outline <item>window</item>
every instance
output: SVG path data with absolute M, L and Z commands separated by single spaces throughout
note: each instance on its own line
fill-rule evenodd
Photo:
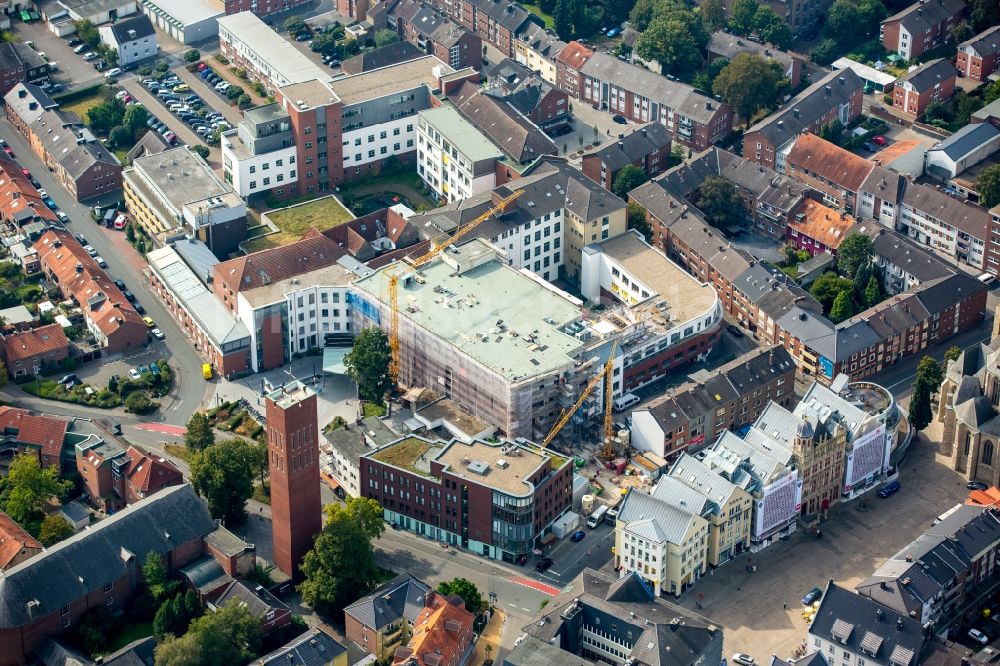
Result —
M 251 165 L 248 172 L 252 174 L 256 172 L 256 166 L 252 165 Z
M 987 440 L 983 446 L 982 461 L 983 465 L 991 465 L 994 452 L 994 446 L 992 441 Z

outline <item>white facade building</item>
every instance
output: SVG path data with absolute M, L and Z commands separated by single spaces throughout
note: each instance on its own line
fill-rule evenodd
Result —
M 294 145 L 257 155 L 244 151 L 238 135 L 239 129 L 233 129 L 220 135 L 225 177 L 242 197 L 275 188 L 282 184 L 287 185 L 297 182 L 296 148 Z
M 493 189 L 496 183 L 496 160 L 503 158 L 503 153 L 449 105 L 419 112 L 417 127 L 417 170 L 425 184 L 434 192 L 435 198 L 443 202 L 462 200 Z
M 140 15 L 110 25 L 99 27 L 99 33 L 102 41 L 118 53 L 118 66 L 123 67 L 155 57 L 158 53 L 158 46 L 157 37 L 151 21 L 146 15 Z
M 350 125 L 346 115 L 342 140 L 344 172 L 355 169 L 355 175 L 360 174 L 364 165 L 414 151 L 417 139 L 416 120 L 412 117 L 392 119 L 381 123 L 356 129 L 347 130 Z

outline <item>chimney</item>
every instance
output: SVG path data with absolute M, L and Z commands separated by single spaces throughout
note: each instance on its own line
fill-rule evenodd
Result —
M 846 80 L 845 78 L 841 76 L 842 77 L 838 77 L 838 81 L 841 86 L 847 85 L 846 84 Z
M 898 631 L 902 631 L 904 626 L 903 618 L 899 617 L 896 624 L 897 628 Z
M 623 150 L 624 149 L 624 145 L 623 141 L 619 141 L 617 145 L 618 145 L 619 149 Z
M 832 95 L 832 90 L 831 86 L 828 85 L 824 87 L 824 90 L 827 96 Z
M 130 40 L 135 40 L 137 35 L 137 33 L 134 29 L 130 29 L 129 28 L 128 33 Z
M 793 111 L 793 115 L 795 118 L 799 118 L 800 116 L 800 112 L 799 108 L 794 108 Z
M 641 131 L 643 136 L 646 137 L 648 136 L 648 132 L 646 128 L 644 126 Z
M 884 613 L 881 608 L 877 608 L 879 609 L 876 609 L 876 616 L 878 621 L 882 621 Z M 885 587 L 885 581 L 882 581 L 881 585 Z
M 35 110 L 37 107 L 37 102 L 33 101 L 31 101 L 28 106 L 30 111 L 31 110 Z

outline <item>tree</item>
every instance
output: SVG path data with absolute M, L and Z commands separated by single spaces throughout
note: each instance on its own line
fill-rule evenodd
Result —
M 202 451 L 215 443 L 215 436 L 212 428 L 205 413 L 200 411 L 192 414 L 188 422 L 184 439 L 186 447 L 191 451 Z
M 376 47 L 382 47 L 399 41 L 398 33 L 389 29 L 382 29 L 375 32 L 375 43 Z
M 632 164 L 629 164 L 622 168 L 615 177 L 612 186 L 612 192 L 622 199 L 626 199 L 629 192 L 649 180 L 644 170 Z
M 861 34 L 859 41 L 864 41 L 878 36 L 881 23 L 888 15 L 888 11 L 884 3 L 880 0 L 857 0 L 856 7 L 859 24 L 853 28 Z
M 128 412 L 141 415 L 150 413 L 159 408 L 159 403 L 154 401 L 143 391 L 134 391 L 125 398 L 125 406 Z
M 386 333 L 379 328 L 371 327 L 362 331 L 354 341 L 352 349 L 343 359 L 348 374 L 358 385 L 360 399 L 381 402 L 386 391 L 391 388 L 391 379 L 389 375 L 389 367 L 391 359 L 391 352 Z
M 843 125 L 839 119 L 834 119 L 822 125 L 819 130 L 818 135 L 821 138 L 835 145 L 840 145 L 843 129 Z
M 78 37 L 90 48 L 95 48 L 100 42 L 100 35 L 96 26 L 88 19 L 82 19 L 74 22 L 74 26 Z
M 834 300 L 829 313 L 829 317 L 832 322 L 838 323 L 851 317 L 854 313 L 852 300 L 850 291 L 845 289 L 838 294 Z
M 246 109 L 252 106 L 252 98 L 247 94 L 245 93 L 240 95 L 237 99 L 237 104 L 240 109 Z
M 697 205 L 710 223 L 720 229 L 725 229 L 732 226 L 741 226 L 744 222 L 744 214 L 742 201 L 733 183 L 729 180 L 720 176 L 713 176 L 704 180 L 697 190 L 698 197 Z
M 148 112 L 143 106 L 136 104 L 126 108 L 123 118 L 122 124 L 132 136 L 133 138 L 137 138 L 139 132 L 146 129 L 146 124 L 150 117 Z
M 944 355 L 945 361 L 956 361 L 960 356 L 962 352 L 961 348 L 953 345 L 947 349 Z
M 178 585 L 177 581 L 171 579 L 160 555 L 150 550 L 143 563 L 142 574 L 143 581 L 154 601 L 160 602 L 171 596 Z
M 728 24 L 726 14 L 725 3 L 721 0 L 704 0 L 699 6 L 698 10 L 704 26 L 710 32 L 714 32 L 726 28 Z
M 306 554 L 301 569 L 305 578 L 298 588 L 303 600 L 321 614 L 331 616 L 339 612 L 344 606 L 371 590 L 378 577 L 378 569 L 375 563 L 372 541 L 385 530 L 381 506 L 372 498 L 348 498 L 345 506 L 335 503 L 325 506 L 326 523 L 315 541 L 313 549 Z
M 195 49 L 190 49 L 185 52 L 183 57 L 186 62 L 191 63 L 197 62 L 201 57 L 199 50 Z
M 201 615 L 201 606 L 193 590 L 189 589 L 185 592 L 179 592 L 169 599 L 164 600 L 155 614 L 153 625 L 153 633 L 160 641 L 170 635 L 180 636 L 186 632 L 191 621 Z
M 830 311 L 834 300 L 841 292 L 853 288 L 853 283 L 849 280 L 839 277 L 836 273 L 828 272 L 819 276 L 812 284 L 810 288 L 810 293 L 823 307 L 826 312 Z
M 449 596 L 454 594 L 460 596 L 465 602 L 465 606 L 468 611 L 477 617 L 487 610 L 488 604 L 474 584 L 470 581 L 464 578 L 455 578 L 450 581 L 444 581 L 438 584 L 436 591 L 446 596 Z
M 37 455 L 33 453 L 16 455 L 10 465 L 7 476 L 2 480 L 3 498 L 2 505 L 4 511 L 19 523 L 23 523 L 34 514 L 41 511 L 42 507 L 54 496 L 60 496 L 67 492 L 72 486 L 71 482 L 60 480 L 58 468 L 54 466 L 42 466 Z
M 973 32 L 977 33 L 981 32 L 993 26 L 1000 24 L 1000 5 L 994 0 L 972 0 L 969 4 L 970 10 L 970 20 L 972 23 Z
M 200 156 L 202 159 L 207 160 L 210 154 L 210 151 L 208 147 L 201 144 L 191 146 L 191 151 Z
M 972 27 L 968 22 L 963 20 L 952 27 L 950 31 L 950 37 L 954 42 L 959 43 L 963 42 L 973 35 Z
M 873 306 L 882 300 L 878 282 L 875 276 L 872 276 L 869 281 L 864 291 L 864 304 L 867 308 Z
M 779 16 L 770 7 L 762 6 L 755 15 L 754 21 L 756 30 L 763 41 L 771 44 L 778 49 L 785 50 L 791 46 L 793 39 L 792 30 L 786 21 Z
M 933 418 L 930 400 L 931 393 L 929 388 L 924 381 L 917 380 L 914 385 L 914 389 L 911 396 L 908 414 L 911 427 L 916 431 L 921 431 L 929 425 Z
M 836 40 L 829 38 L 823 38 L 810 52 L 810 59 L 818 65 L 824 66 L 828 65 L 836 59 L 840 48 Z
M 238 86 L 231 86 L 226 89 L 226 95 L 228 99 L 232 100 L 236 100 L 241 96 L 245 94 L 245 92 L 242 87 Z
M 8 371 L 4 362 L 0 359 L 0 387 L 5 386 L 9 381 L 9 376 Z
M 925 354 L 918 363 L 915 374 L 916 380 L 925 382 L 932 394 L 937 392 L 944 378 L 942 369 L 939 363 L 931 356 Z
M 86 112 L 88 126 L 93 130 L 102 134 L 106 134 L 110 132 L 112 128 L 121 125 L 124 119 L 126 108 L 124 102 L 111 96 L 101 103 L 93 107 Z
M 300 16 L 295 15 L 287 18 L 284 22 L 284 27 L 289 34 L 296 35 L 301 33 L 307 30 L 306 24 L 303 18 Z
M 555 31 L 560 38 L 568 40 L 572 37 L 573 19 L 575 7 L 575 0 L 556 0 L 553 15 Z
M 38 539 L 44 547 L 49 547 L 69 537 L 75 532 L 74 527 L 70 522 L 58 514 L 50 514 L 42 521 Z
M 855 44 L 859 38 L 857 28 L 860 21 L 860 16 L 856 3 L 852 0 L 835 0 L 827 10 L 824 28 L 825 35 L 841 40 L 841 48 Z
M 784 77 L 781 66 L 777 63 L 758 55 L 745 53 L 740 53 L 727 65 L 721 71 L 714 81 L 712 91 L 733 106 L 737 113 L 745 119 L 748 127 L 752 117 L 761 109 L 777 108 L 781 98 L 789 90 L 789 80 Z
M 733 3 L 729 22 L 729 26 L 736 35 L 745 35 L 751 32 L 754 26 L 754 19 L 759 8 L 759 3 L 755 0 L 735 0 Z
M 329 31 L 315 35 L 313 39 L 312 50 L 325 55 L 343 55 L 339 53 L 337 47 L 339 39 L 334 31 Z
M 1000 203 L 1000 165 L 995 164 L 984 169 L 977 175 L 976 182 L 977 190 L 980 195 L 980 202 L 983 207 L 990 208 Z
M 652 234 L 645 210 L 642 206 L 631 201 L 627 203 L 627 225 L 628 229 L 633 229 L 639 232 L 647 242 L 650 242 Z
M 852 233 L 845 238 L 839 247 L 836 256 L 838 270 L 846 277 L 853 278 L 859 267 L 869 264 L 874 256 L 874 246 L 870 238 L 860 233 Z
M 206 614 L 192 621 L 186 633 L 179 638 L 168 636 L 156 647 L 155 660 L 157 666 L 197 666 L 207 664 L 246 664 L 255 657 L 261 643 L 261 623 L 244 604 L 234 600 L 215 611 Z
M 190 477 L 196 491 L 206 499 L 212 516 L 228 523 L 241 523 L 245 517 L 245 506 L 253 491 L 253 479 L 256 466 L 256 454 L 252 445 L 241 439 L 236 438 L 218 443 L 196 454 L 190 463 Z
M 125 148 L 134 144 L 134 135 L 123 126 L 119 125 L 112 128 L 109 134 L 108 143 L 115 148 Z

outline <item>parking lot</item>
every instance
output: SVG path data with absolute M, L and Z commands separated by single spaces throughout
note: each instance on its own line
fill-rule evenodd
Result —
M 749 653 L 763 664 L 771 654 L 787 657 L 807 635 L 808 627 L 802 616 L 801 596 L 814 587 L 825 588 L 828 579 L 849 590 L 868 577 L 887 558 L 904 547 L 931 525 L 934 518 L 966 497 L 965 480 L 935 459 L 935 445 L 923 435 L 914 442 L 900 467 L 901 490 L 887 499 L 871 498 L 865 510 L 858 510 L 859 503 L 836 505 L 822 527 L 824 538 L 819 540 L 800 529 L 786 542 L 780 542 L 752 556 L 757 572 L 748 573 L 743 558 L 721 567 L 705 576 L 680 598 L 680 604 L 695 610 L 701 596 L 702 614 L 725 627 L 725 650 L 727 654 L 739 651 Z
M 60 39 L 47 29 L 43 21 L 25 23 L 17 21 L 12 27 L 22 42 L 32 41 L 38 50 L 45 52 L 50 62 L 58 62 L 58 70 L 49 75 L 51 80 L 62 84 L 69 90 L 81 89 L 103 81 L 103 76 L 92 67 L 90 63 L 83 61 L 80 55 L 73 53 L 73 49 L 68 45 L 72 35 Z

